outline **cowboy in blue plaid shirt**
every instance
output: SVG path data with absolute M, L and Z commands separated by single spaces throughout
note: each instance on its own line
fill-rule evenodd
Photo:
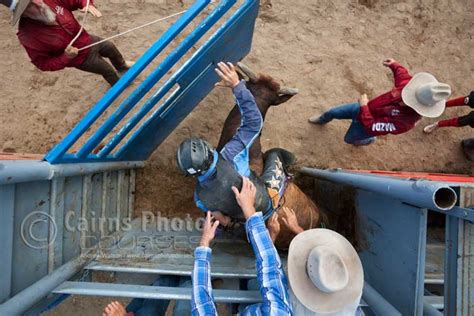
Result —
M 260 291 L 263 299 L 262 303 L 247 306 L 240 315 L 293 315 L 288 292 L 288 285 L 279 256 L 273 244 L 260 212 L 257 213 L 254 207 L 256 188 L 249 179 L 244 177 L 241 193 L 234 186 L 232 189 L 247 221 L 246 225 L 247 235 L 256 255 L 257 276 L 260 286 Z M 208 212 L 200 245 L 195 251 L 195 261 L 192 276 L 193 287 L 192 300 L 192 315 L 218 315 L 212 294 L 210 263 L 212 251 L 209 246 L 214 237 L 219 221 L 212 222 L 211 212 Z

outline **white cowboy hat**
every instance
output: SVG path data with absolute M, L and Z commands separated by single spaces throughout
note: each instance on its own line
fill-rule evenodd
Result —
M 413 109 L 422 116 L 432 118 L 439 117 L 444 112 L 447 100 L 451 94 L 451 89 L 449 85 L 444 83 L 440 83 L 433 75 L 425 72 L 421 72 L 416 74 L 402 90 L 402 99 L 405 104 Z
M 288 264 L 288 277 L 291 288 L 294 294 L 303 305 L 314 312 L 324 314 L 338 312 L 352 304 L 361 297 L 364 283 L 364 274 L 360 259 L 356 251 L 349 242 L 342 235 L 327 229 L 312 229 L 299 234 L 294 238 L 289 247 Z
M 0 0 L 0 4 L 7 6 L 12 13 L 11 25 L 15 26 L 30 3 L 32 1 L 28 0 Z

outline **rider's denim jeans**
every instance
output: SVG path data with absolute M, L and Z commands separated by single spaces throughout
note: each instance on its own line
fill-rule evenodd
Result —
M 353 120 L 344 138 L 344 142 L 355 145 L 368 145 L 374 142 L 376 138 L 372 136 L 367 133 L 362 125 L 357 118 L 360 110 L 360 106 L 358 102 L 346 104 L 333 108 L 321 115 L 320 119 L 323 123 L 327 123 L 334 119 L 348 119 Z

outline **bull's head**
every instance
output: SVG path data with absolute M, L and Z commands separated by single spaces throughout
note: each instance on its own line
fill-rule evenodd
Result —
M 259 105 L 264 105 L 269 106 L 278 105 L 286 102 L 298 93 L 298 89 L 290 88 L 281 88 L 280 84 L 271 77 L 267 75 L 257 74 L 251 70 L 248 66 L 243 63 L 239 62 L 236 67 L 240 77 L 246 80 L 247 84 L 247 88 L 251 91 Z

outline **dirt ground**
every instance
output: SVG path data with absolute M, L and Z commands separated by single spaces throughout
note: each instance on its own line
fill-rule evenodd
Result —
M 466 161 L 461 152 L 460 139 L 474 136 L 471 128 L 444 129 L 427 136 L 421 129 L 435 120 L 425 118 L 415 129 L 404 135 L 381 137 L 372 146 L 356 147 L 345 144 L 343 138 L 349 123 L 340 121 L 321 127 L 307 124 L 308 117 L 341 103 L 355 101 L 363 92 L 373 97 L 392 88 L 392 73 L 381 65 L 383 59 L 393 57 L 409 68 L 412 74 L 421 71 L 432 72 L 439 80 L 451 84 L 454 96 L 466 95 L 474 88 L 474 18 L 469 8 L 471 0 L 440 1 L 436 0 L 335 0 L 331 1 L 295 0 L 265 0 L 257 22 L 252 53 L 246 58 L 246 63 L 257 71 L 269 74 L 280 80 L 284 85 L 299 88 L 301 93 L 288 102 L 269 111 L 262 138 L 263 148 L 283 147 L 294 152 L 298 158 L 298 165 L 325 168 L 336 168 L 420 171 L 473 174 L 474 163 Z M 50 73 L 41 73 L 32 65 L 8 23 L 8 12 L 4 8 L 0 13 L 0 67 L 2 74 L 0 109 L 0 151 L 36 153 L 45 153 L 66 135 L 108 88 L 102 78 L 73 69 Z M 232 94 L 226 90 L 214 90 L 158 149 L 138 176 L 136 211 L 151 210 L 169 215 L 198 214 L 192 200 L 193 180 L 183 178 L 176 168 L 175 153 L 178 144 L 191 135 L 204 137 L 216 145 L 225 117 L 233 105 Z M 105 37 L 165 15 L 174 13 L 189 5 L 191 1 L 169 0 L 154 1 L 148 0 L 121 1 L 113 0 L 96 0 L 104 16 L 100 19 L 90 19 L 87 28 L 91 33 Z M 172 22 L 165 22 L 114 41 L 128 59 L 137 59 Z M 444 118 L 469 113 L 468 108 L 448 109 Z M 99 305 L 88 310 L 87 315 L 99 314 Z M 74 315 L 82 310 L 71 308 L 69 314 Z

